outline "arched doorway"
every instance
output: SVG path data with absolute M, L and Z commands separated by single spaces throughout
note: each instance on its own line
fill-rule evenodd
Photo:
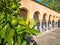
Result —
M 48 18 L 46 13 L 43 14 L 43 18 L 42 27 L 44 31 L 45 31 L 47 27 L 47 24 L 46 19 Z
M 20 8 L 20 18 L 21 16 L 24 20 L 24 22 L 27 18 L 28 10 L 24 7 L 22 8 Z
M 40 17 L 40 13 L 41 12 L 37 11 L 35 12 L 33 17 L 36 22 L 35 28 L 37 28 L 40 32 L 39 26 L 40 26 L 39 15 Z
M 48 25 L 48 29 L 51 29 L 52 27 L 52 15 L 49 16 Z

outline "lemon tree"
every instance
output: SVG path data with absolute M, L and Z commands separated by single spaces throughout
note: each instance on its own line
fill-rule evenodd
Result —
M 20 15 L 19 11 L 20 12 L 19 6 L 20 8 L 20 2 L 19 4 L 20 0 L 0 0 L 0 45 L 7 45 L 5 44 L 12 45 L 16 45 L 21 44 L 22 45 L 26 45 L 26 38 L 31 35 L 35 35 L 39 33 L 38 31 L 32 28 L 29 28 L 31 27 L 27 25 L 26 22 L 26 20 L 25 22 L 23 18 L 18 15 Z M 28 22 L 28 21 L 27 20 L 27 22 Z M 30 23 L 30 25 L 31 25 L 31 24 Z M 12 44 L 12 42 L 13 42 L 13 43 Z

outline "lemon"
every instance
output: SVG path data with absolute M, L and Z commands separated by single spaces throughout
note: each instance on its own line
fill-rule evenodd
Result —
M 13 19 L 11 22 L 11 25 L 16 26 L 18 23 L 17 19 Z

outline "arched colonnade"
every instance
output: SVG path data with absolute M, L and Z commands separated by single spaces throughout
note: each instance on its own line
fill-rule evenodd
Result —
M 32 14 L 27 8 L 23 7 L 21 8 L 20 9 L 20 16 L 23 17 L 23 18 L 25 21 L 28 17 L 30 20 L 35 20 L 36 22 L 35 28 L 39 30 L 41 32 L 54 29 L 57 28 L 58 28 L 58 23 L 59 17 L 57 15 L 47 14 L 46 12 L 42 14 L 41 13 L 41 12 L 37 10 L 38 11 L 34 11 Z

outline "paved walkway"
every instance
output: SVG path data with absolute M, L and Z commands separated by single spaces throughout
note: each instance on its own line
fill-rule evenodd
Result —
M 58 29 L 52 30 L 44 32 L 40 35 L 34 38 L 37 44 L 38 45 L 60 45 L 60 28 Z

